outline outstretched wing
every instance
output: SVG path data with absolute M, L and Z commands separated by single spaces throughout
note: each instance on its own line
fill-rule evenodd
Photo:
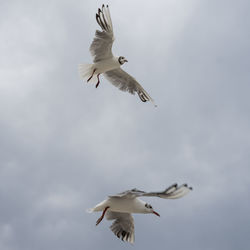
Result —
M 153 192 L 145 193 L 141 196 L 149 196 L 158 197 L 166 199 L 175 199 L 180 198 L 184 196 L 192 190 L 192 187 L 188 187 L 187 183 L 180 186 L 177 185 L 179 184 L 174 184 L 172 185 L 162 192 Z
M 130 75 L 120 68 L 112 70 L 111 70 L 104 73 L 104 75 L 112 84 L 120 89 L 120 90 L 130 92 L 128 93 L 134 94 L 136 91 L 142 102 L 150 101 L 154 103 L 153 99 L 149 96 L 149 95 L 135 79 Z
M 135 189 L 128 190 L 117 194 L 115 195 L 109 196 L 109 198 L 118 198 L 133 199 L 144 195 L 146 192 L 139 190 L 135 188 Z
M 110 227 L 111 231 L 119 238 L 124 241 L 127 241 L 131 243 L 134 243 L 134 221 L 132 215 L 128 213 L 123 213 L 117 212 L 107 211 L 105 216 L 107 220 L 115 220 Z
M 103 4 L 101 10 L 99 7 L 96 17 L 97 22 L 102 29 L 102 31 L 96 30 L 95 37 L 90 47 L 90 51 L 92 55 L 94 58 L 94 62 L 96 62 L 107 59 L 113 57 L 112 50 L 112 46 L 114 39 L 112 22 L 108 6 L 107 4 L 106 8 Z
M 154 197 L 158 197 L 166 199 L 175 199 L 180 198 L 184 196 L 192 190 L 192 187 L 188 187 L 187 183 L 180 186 L 177 185 L 179 184 L 173 184 L 165 190 L 161 192 L 146 192 L 136 189 L 129 190 L 118 194 L 113 196 L 109 196 L 109 197 L 114 198 L 124 198 L 129 199 L 127 198 L 133 199 L 137 197 L 144 196 Z

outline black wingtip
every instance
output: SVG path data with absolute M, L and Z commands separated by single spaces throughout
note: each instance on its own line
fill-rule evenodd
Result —
M 138 95 L 142 102 L 147 102 L 148 101 L 145 97 L 145 96 L 142 92 L 138 92 Z
M 183 184 L 183 186 L 191 190 L 193 190 L 193 188 L 192 187 L 188 187 L 188 184 Z
M 100 16 L 96 13 L 96 20 L 99 25 L 99 20 Z
M 104 31 L 106 29 L 105 26 L 102 21 L 100 16 L 100 12 L 98 15 L 96 12 L 96 20 L 97 22 Z

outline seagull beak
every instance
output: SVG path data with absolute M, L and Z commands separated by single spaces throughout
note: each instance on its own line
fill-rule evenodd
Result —
M 154 214 L 160 217 L 160 216 L 157 212 L 153 211 Z
M 124 62 L 128 62 L 127 58 L 126 60 L 125 58 Z

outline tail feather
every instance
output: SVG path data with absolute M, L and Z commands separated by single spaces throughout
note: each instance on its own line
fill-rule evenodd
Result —
M 94 208 L 89 208 L 85 211 L 88 213 L 90 213 L 94 212 Z
M 92 73 L 93 64 L 79 64 L 79 67 L 78 68 L 81 79 L 85 80 L 86 79 L 90 77 Z

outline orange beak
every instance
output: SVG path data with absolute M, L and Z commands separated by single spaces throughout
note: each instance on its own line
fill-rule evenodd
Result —
M 160 216 L 157 212 L 153 211 L 153 213 L 159 217 L 160 217 Z

